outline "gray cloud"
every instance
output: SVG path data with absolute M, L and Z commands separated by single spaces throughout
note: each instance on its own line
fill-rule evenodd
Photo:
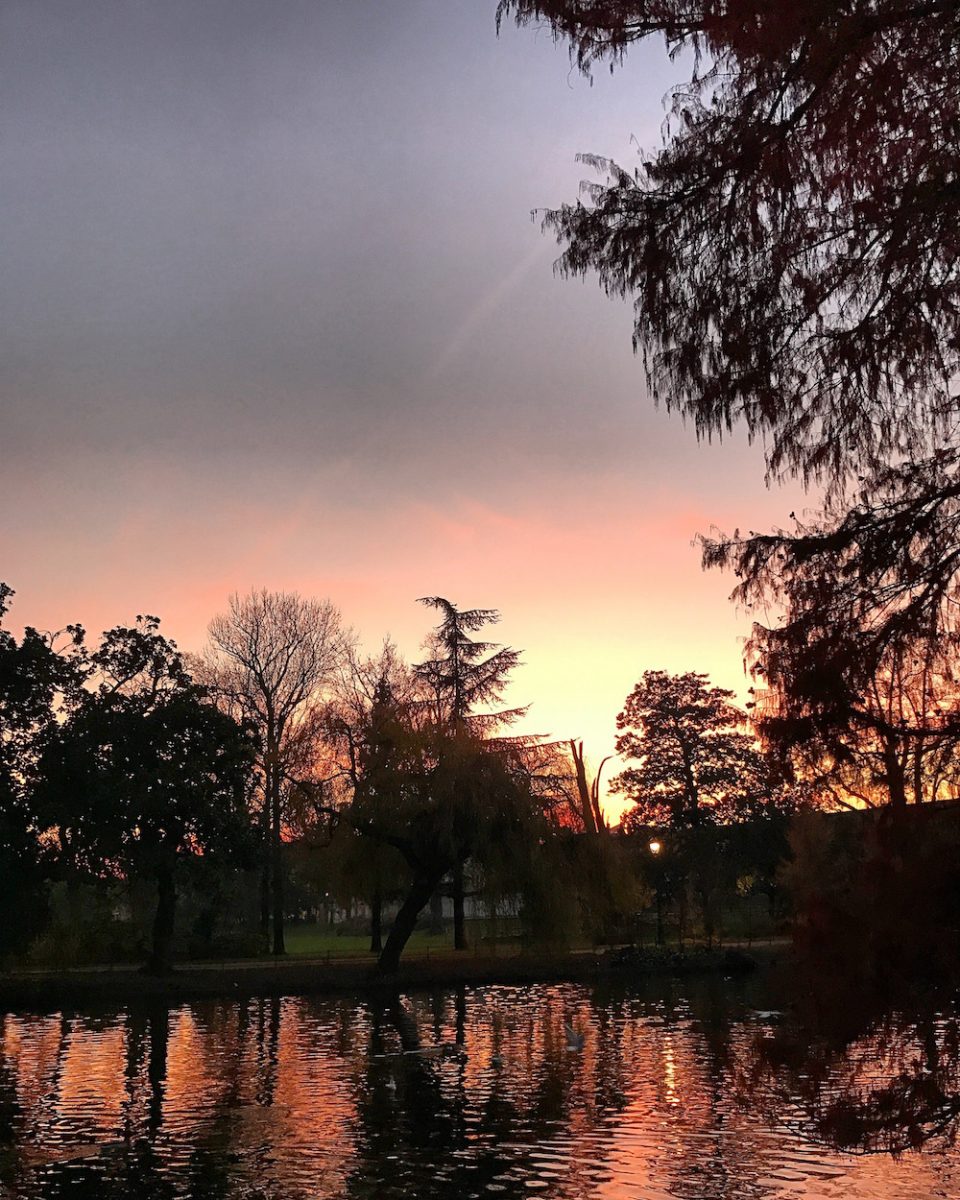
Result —
M 588 85 L 569 71 L 563 49 L 512 29 L 494 38 L 493 5 L 462 0 L 300 2 L 43 0 L 4 8 L 0 73 L 4 190 L 0 212 L 7 249 L 0 287 L 5 349 L 0 370 L 5 458 L 31 471 L 54 451 L 197 457 L 261 454 L 299 463 L 377 460 L 377 474 L 402 486 L 481 438 L 504 472 L 602 463 L 624 454 L 625 434 L 645 421 L 640 371 L 627 346 L 629 314 L 588 289 L 557 283 L 528 210 L 572 195 L 579 175 L 573 152 L 585 148 L 628 152 L 631 132 L 655 136 L 661 94 L 675 70 L 651 49 L 657 69 Z

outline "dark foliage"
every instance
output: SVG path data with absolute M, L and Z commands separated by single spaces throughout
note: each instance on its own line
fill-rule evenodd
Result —
M 753 433 L 770 436 L 770 470 L 799 469 L 808 477 L 845 472 L 850 462 L 882 462 L 905 446 L 917 446 L 954 407 L 948 386 L 960 363 L 960 234 L 954 216 L 959 193 L 960 97 L 951 82 L 960 64 L 960 6 L 953 0 L 917 4 L 902 0 L 805 0 L 787 7 L 764 0 L 501 0 L 498 17 L 548 24 L 586 71 L 602 59 L 614 64 L 640 39 L 659 34 L 673 51 L 692 51 L 696 65 L 691 81 L 675 89 L 664 145 L 631 169 L 588 157 L 586 162 L 607 172 L 607 181 L 587 188 L 588 204 L 564 205 L 546 218 L 566 248 L 560 266 L 570 274 L 596 270 L 607 290 L 636 298 L 636 340 L 643 350 L 654 394 L 692 416 L 703 434 L 721 433 L 742 419 Z
M 707 676 L 693 672 L 674 676 L 662 671 L 647 671 L 628 697 L 623 711 L 617 717 L 617 753 L 625 759 L 638 761 L 614 779 L 614 787 L 632 800 L 636 808 L 625 817 L 625 826 L 668 826 L 685 829 L 706 822 L 726 822 L 744 818 L 769 802 L 773 788 L 765 762 L 746 726 L 746 715 L 732 704 L 733 692 L 709 685 Z
M 69 712 L 78 701 L 86 674 L 82 651 L 83 629 L 73 626 L 60 638 L 27 628 L 19 641 L 7 630 L 0 628 L 0 958 L 27 945 L 42 923 L 45 905 L 43 884 L 46 872 L 33 802 L 39 759 L 57 729 L 57 711 Z M 0 623 L 8 610 L 14 590 L 0 582 Z
M 722 537 L 706 544 L 704 561 L 736 570 L 742 599 L 772 598 L 785 616 L 780 625 L 756 628 L 753 649 L 784 721 L 767 735 L 840 749 L 850 728 L 878 729 L 864 696 L 879 677 L 952 637 L 960 562 L 956 385 L 960 356 L 960 231 L 954 218 L 960 187 L 960 94 L 953 85 L 960 59 L 960 5 L 954 0 L 805 0 L 786 6 L 761 0 L 501 0 L 498 18 L 547 23 L 585 72 L 602 60 L 614 67 L 637 41 L 655 34 L 694 66 L 690 81 L 674 90 L 663 144 L 632 169 L 587 156 L 606 181 L 586 186 L 586 203 L 566 204 L 545 217 L 565 249 L 558 266 L 568 274 L 596 271 L 607 290 L 636 300 L 635 336 L 654 396 L 691 417 L 702 436 L 718 435 L 740 423 L 765 441 L 770 475 L 792 473 L 827 484 L 827 508 L 812 523 L 768 536 Z M 921 717 L 919 735 L 925 738 L 935 722 Z
M 159 891 L 150 965 L 156 971 L 168 969 L 174 928 L 178 860 L 198 854 L 240 852 L 246 847 L 245 786 L 255 750 L 252 736 L 227 715 L 219 711 L 192 682 L 173 643 L 159 634 L 157 618 L 145 617 L 133 628 L 117 627 L 106 634 L 91 659 L 100 684 L 82 697 L 69 717 L 51 736 L 43 754 L 36 791 L 38 822 L 55 842 L 61 864 L 95 875 L 153 878 Z

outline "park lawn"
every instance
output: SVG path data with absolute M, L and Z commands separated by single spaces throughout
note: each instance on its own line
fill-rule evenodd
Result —
M 369 935 L 341 935 L 329 927 L 318 924 L 288 925 L 285 931 L 285 947 L 289 957 L 334 959 L 349 958 L 374 960 L 375 956 L 369 949 Z M 404 951 L 404 957 L 436 957 L 454 954 L 452 930 L 439 934 L 432 934 L 425 931 L 416 931 L 411 937 Z M 484 954 L 504 954 L 517 953 L 518 942 L 508 937 L 498 942 L 491 941 L 486 935 L 486 921 L 467 922 L 467 930 L 471 951 L 481 949 Z

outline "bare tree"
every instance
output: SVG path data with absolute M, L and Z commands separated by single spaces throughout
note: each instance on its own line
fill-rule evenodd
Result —
M 213 618 L 209 627 L 210 644 L 203 661 L 203 675 L 223 706 L 255 724 L 260 733 L 261 823 L 264 844 L 263 911 L 265 933 L 272 927 L 272 951 L 276 956 L 284 953 L 284 900 L 282 851 L 292 779 L 301 780 L 310 773 L 311 754 L 318 752 L 321 726 L 318 715 L 347 652 L 351 637 L 344 630 L 339 611 L 329 600 L 306 599 L 295 593 L 272 592 L 262 589 L 231 596 L 228 611 Z
M 579 805 L 578 813 L 586 833 L 607 833 L 607 827 L 599 801 L 600 780 L 603 767 L 611 756 L 606 756 L 601 762 L 592 782 L 588 782 L 582 740 L 578 741 L 571 739 L 569 743 L 572 761 L 574 765 Z

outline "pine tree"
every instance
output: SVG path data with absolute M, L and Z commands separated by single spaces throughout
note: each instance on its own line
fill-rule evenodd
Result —
M 427 693 L 434 724 L 453 738 L 480 739 L 490 748 L 516 746 L 528 739 L 495 738 L 495 731 L 511 724 L 526 712 L 525 708 L 502 709 L 498 711 L 476 711 L 499 703 L 508 685 L 508 677 L 519 661 L 519 651 L 493 643 L 474 639 L 470 635 L 500 620 L 500 613 L 494 609 L 461 610 L 445 597 L 421 597 L 419 602 L 437 609 L 443 614 L 431 641 L 432 656 L 413 668 Z M 466 949 L 464 863 L 454 867 L 451 887 L 454 912 L 454 944 L 456 949 Z

